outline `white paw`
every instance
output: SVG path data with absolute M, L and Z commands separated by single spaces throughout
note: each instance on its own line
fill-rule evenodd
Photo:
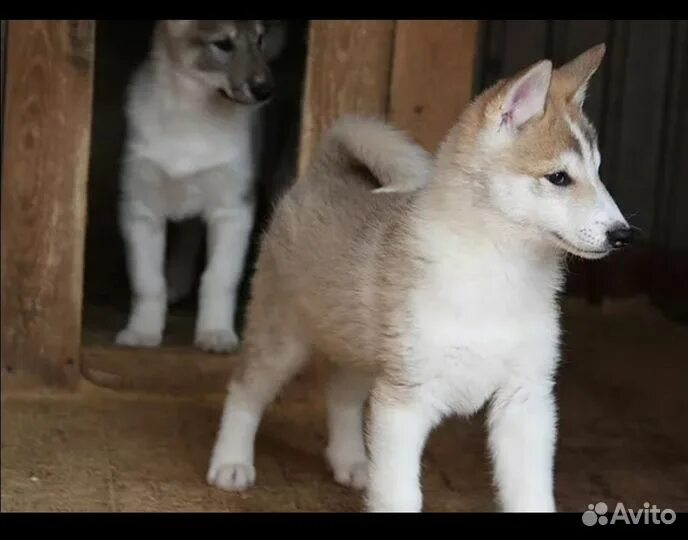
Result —
M 238 338 L 233 330 L 214 330 L 212 331 L 198 331 L 195 340 L 195 345 L 199 348 L 205 351 L 210 352 L 226 353 L 234 351 L 238 348 L 239 342 Z
M 368 478 L 368 466 L 367 462 L 359 462 L 343 466 L 333 467 L 333 473 L 335 481 L 339 484 L 357 489 L 363 489 L 367 486 Z
M 129 328 L 126 328 L 118 333 L 115 339 L 115 344 L 122 346 L 135 347 L 154 348 L 159 346 L 162 341 L 162 334 L 140 332 Z
M 350 456 L 346 459 L 336 459 L 330 452 L 326 452 L 329 464 L 334 476 L 334 480 L 339 484 L 357 489 L 363 489 L 367 486 L 368 480 L 368 462 L 365 456 L 356 457 Z
M 247 464 L 224 464 L 220 465 L 212 465 L 207 476 L 207 483 L 225 491 L 242 491 L 253 485 L 255 481 L 255 470 L 254 466 Z

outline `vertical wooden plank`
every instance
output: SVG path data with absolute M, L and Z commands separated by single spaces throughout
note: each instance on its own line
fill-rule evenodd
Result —
M 344 113 L 357 113 L 384 117 L 386 113 L 392 48 L 395 22 L 391 21 L 351 20 L 315 21 L 310 23 L 308 52 L 299 156 L 299 170 L 303 171 L 323 131 L 335 120 Z
M 446 20 L 424 21 L 398 21 L 396 30 L 390 99 L 389 117 L 392 122 L 411 133 L 421 145 L 433 152 L 458 118 L 461 111 L 472 96 L 478 39 L 478 20 Z
M 356 113 L 386 118 L 395 21 L 346 20 L 331 21 L 314 21 L 310 22 L 299 148 L 298 172 L 303 173 L 322 134 L 337 118 L 346 113 Z M 319 389 L 325 384 L 325 358 L 315 358 L 315 384 Z M 313 392 L 313 401 L 318 404 L 320 392 Z
M 32 21 L 10 21 L 8 25 L 7 78 L 2 196 L 1 241 L 2 294 L 1 359 L 4 378 L 9 374 L 23 375 L 49 385 L 74 387 L 80 377 L 78 363 L 80 344 L 87 173 L 91 122 L 94 21 L 60 20 L 36 20 Z

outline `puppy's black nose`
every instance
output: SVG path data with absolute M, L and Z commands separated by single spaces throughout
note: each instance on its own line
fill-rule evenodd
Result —
M 264 101 L 268 99 L 272 96 L 273 92 L 273 86 L 271 82 L 267 81 L 260 81 L 258 82 L 254 82 L 250 87 L 251 92 L 254 97 L 259 101 Z
M 628 246 L 632 243 L 634 235 L 633 230 L 625 225 L 616 225 L 609 230 L 608 230 L 606 234 L 609 244 L 614 248 L 620 248 Z

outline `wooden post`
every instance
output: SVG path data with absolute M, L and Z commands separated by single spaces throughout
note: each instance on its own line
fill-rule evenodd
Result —
M 339 21 L 314 21 L 310 24 L 299 150 L 298 173 L 303 172 L 324 131 L 340 116 L 347 113 L 355 113 L 381 117 L 386 117 L 389 89 L 389 80 L 395 21 Z M 315 383 L 319 390 L 324 383 L 325 375 L 324 358 L 315 358 Z M 313 401 L 317 403 L 321 394 L 314 391 Z
M 474 70 L 478 33 L 478 21 L 470 20 L 408 21 L 402 20 L 397 23 L 391 81 L 389 116 L 390 121 L 413 135 L 418 142 L 428 150 L 435 151 L 438 145 L 458 118 L 459 114 L 472 97 Z
M 74 389 L 79 379 L 84 241 L 86 220 L 86 190 L 89 158 L 95 21 L 59 20 L 18 20 L 8 22 L 1 225 L 1 339 L 1 363 L 4 380 L 11 378 Z
M 302 128 L 299 155 L 299 171 L 303 170 L 320 138 L 322 133 L 332 122 L 345 113 L 357 113 L 385 118 L 389 93 L 389 79 L 395 21 L 336 20 L 338 21 L 313 21 L 310 25 L 302 119 Z

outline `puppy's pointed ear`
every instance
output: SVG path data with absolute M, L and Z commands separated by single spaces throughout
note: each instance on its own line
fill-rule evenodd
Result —
M 552 62 L 548 60 L 543 60 L 526 69 L 506 84 L 505 89 L 501 92 L 498 112 L 500 127 L 506 127 L 511 130 L 517 131 L 531 120 L 540 117 L 544 112 L 551 81 L 552 71 Z
M 585 100 L 586 94 L 590 80 L 599 68 L 606 52 L 606 47 L 603 43 L 589 49 L 555 71 L 556 78 L 560 80 L 567 99 L 578 107 L 582 107 Z

